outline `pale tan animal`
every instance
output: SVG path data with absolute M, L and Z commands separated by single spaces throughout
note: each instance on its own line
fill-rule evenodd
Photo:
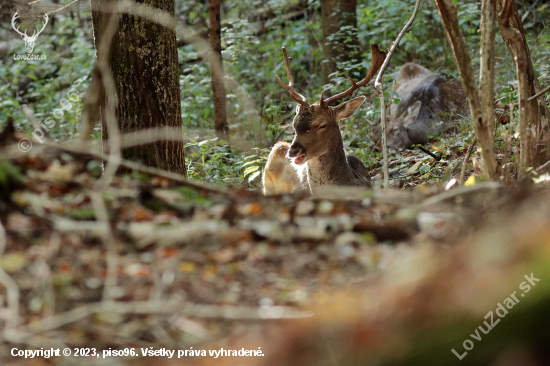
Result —
M 287 142 L 279 141 L 274 146 L 269 154 L 267 163 L 262 176 L 263 190 L 263 194 L 268 195 L 290 193 L 305 191 L 309 191 L 307 184 L 307 177 L 302 171 L 305 166 L 295 166 L 287 156 L 290 146 Z
M 321 101 L 310 105 L 304 97 L 294 89 L 290 68 L 290 60 L 283 46 L 283 52 L 289 85 L 286 85 L 277 77 L 281 85 L 288 90 L 293 100 L 299 103 L 293 123 L 295 135 L 286 156 L 292 160 L 290 166 L 296 170 L 297 181 L 293 174 L 280 175 L 285 182 L 277 185 L 291 190 L 299 189 L 304 186 L 306 181 L 310 192 L 314 194 L 325 188 L 332 186 L 362 186 L 371 187 L 369 174 L 362 162 L 356 156 L 346 153 L 339 128 L 338 121 L 351 117 L 367 98 L 361 96 L 333 107 L 329 104 L 352 94 L 356 89 L 367 84 L 373 78 L 385 59 L 385 53 L 379 50 L 375 43 L 371 48 L 373 56 L 370 69 L 366 77 L 358 83 L 351 80 L 352 86 L 346 91 L 325 99 L 321 93 Z M 271 153 L 266 170 L 269 170 L 271 165 L 287 167 L 284 159 L 280 154 L 280 144 Z M 264 193 L 269 190 L 265 185 L 268 179 L 264 179 Z

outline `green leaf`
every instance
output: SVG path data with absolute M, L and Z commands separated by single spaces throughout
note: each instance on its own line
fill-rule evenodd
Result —
M 259 170 L 259 167 L 257 166 L 252 166 L 245 169 L 244 174 L 245 176 L 249 174 L 258 170 Z
M 257 172 L 253 174 L 248 178 L 248 182 L 250 183 L 251 182 L 257 177 L 261 174 L 261 171 L 257 171 Z

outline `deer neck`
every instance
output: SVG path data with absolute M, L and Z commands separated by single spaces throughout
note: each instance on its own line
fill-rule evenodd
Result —
M 353 179 L 353 175 L 348 165 L 342 141 L 325 153 L 322 155 L 307 161 L 307 167 L 308 181 L 311 190 L 313 194 L 316 187 L 327 185 L 350 185 Z

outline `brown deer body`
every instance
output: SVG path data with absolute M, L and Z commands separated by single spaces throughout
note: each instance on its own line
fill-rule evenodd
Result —
M 387 144 L 389 148 L 409 148 L 413 145 L 427 143 L 430 136 L 438 135 L 449 127 L 448 122 L 460 115 L 466 116 L 469 112 L 465 94 L 461 82 L 449 75 L 440 73 L 436 74 L 419 65 L 412 63 L 407 63 L 401 67 L 401 76 L 397 78 L 393 88 L 401 98 L 397 105 L 391 104 L 390 113 L 387 117 Z M 378 126 L 374 132 L 376 140 L 380 138 L 381 130 Z
M 274 171 L 289 172 L 285 169 L 291 166 L 297 174 L 280 174 L 280 176 L 286 176 L 286 188 L 291 190 L 282 193 L 305 189 L 314 194 L 319 193 L 322 188 L 333 186 L 362 186 L 371 187 L 370 178 L 367 170 L 358 158 L 345 152 L 338 122 L 353 115 L 358 108 L 362 105 L 366 98 L 362 96 L 343 103 L 335 107 L 328 105 L 349 95 L 355 90 L 369 82 L 383 63 L 386 54 L 379 50 L 377 45 L 371 45 L 373 57 L 370 69 L 366 77 L 356 84 L 351 78 L 352 86 L 348 90 L 324 100 L 321 93 L 321 101 L 310 105 L 305 98 L 294 89 L 292 77 L 290 71 L 290 59 L 283 48 L 286 70 L 290 82 L 287 86 L 278 78 L 282 86 L 289 90 L 291 96 L 298 104 L 293 124 L 295 135 L 292 143 L 288 148 L 288 153 L 284 158 L 280 153 L 282 145 L 276 145 L 271 152 L 264 174 L 264 193 L 269 194 L 272 188 L 270 173 Z M 279 188 L 285 186 L 279 182 Z
M 321 187 L 330 186 L 371 186 L 370 178 L 366 169 L 358 158 L 345 152 L 338 122 L 343 119 L 351 117 L 362 104 L 366 98 L 362 96 L 341 104 L 336 107 L 322 107 L 319 102 L 312 105 L 298 105 L 293 125 L 295 130 L 295 136 L 289 149 L 288 157 L 292 159 L 295 166 L 305 166 L 305 170 L 300 173 L 307 174 L 307 183 L 312 194 L 316 194 Z

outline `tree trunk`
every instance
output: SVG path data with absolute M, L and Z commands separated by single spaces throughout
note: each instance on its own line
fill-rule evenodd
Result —
M 547 126 L 550 118 L 550 113 L 543 97 L 537 99 L 527 103 L 527 133 L 531 136 L 529 146 L 525 146 L 529 149 L 528 154 L 528 165 L 534 163 L 533 158 L 535 145 L 542 139 L 542 131 L 541 120 Z M 528 97 L 535 95 L 541 89 L 537 78 L 536 77 L 531 59 L 528 45 L 526 41 L 524 28 L 515 1 L 511 5 L 511 15 L 509 19 L 509 25 L 514 31 L 518 33 L 521 38 L 521 45 L 520 49 L 525 50 L 525 54 L 527 71 Z M 506 31 L 499 22 L 502 35 L 506 44 L 515 61 L 521 58 L 518 54 L 518 47 L 514 46 L 514 42 L 509 38 L 505 37 Z M 507 0 L 498 0 L 496 3 L 496 9 L 497 13 L 501 13 Z
M 337 62 L 347 61 L 359 58 L 360 55 L 356 31 L 357 25 L 356 11 L 357 5 L 357 0 L 321 0 L 322 29 L 323 33 L 323 47 L 324 61 L 322 70 L 324 83 L 326 84 L 330 83 L 330 79 L 329 75 L 337 71 Z M 353 31 L 351 35 L 351 39 L 344 43 L 344 40 L 349 37 L 349 34 L 336 34 L 345 26 L 352 27 Z
M 221 52 L 221 24 L 220 20 L 221 0 L 210 0 L 209 8 L 210 22 L 210 42 L 212 50 L 214 54 L 211 60 L 211 75 L 213 95 L 213 100 L 215 119 L 215 130 L 219 139 L 225 138 L 226 140 L 229 130 L 227 121 L 226 106 L 226 92 L 223 79 L 223 64 Z
M 529 79 L 529 51 L 523 35 L 511 26 L 511 20 L 515 20 L 514 13 L 516 10 L 514 1 L 507 0 L 499 18 L 499 23 L 502 35 L 505 40 L 510 43 L 509 46 L 513 52 L 516 68 L 518 80 L 519 112 L 520 138 L 520 157 L 518 169 L 518 179 L 520 179 L 525 175 L 527 167 L 532 166 L 532 155 L 535 146 L 534 140 L 540 121 L 538 114 L 538 110 L 527 103 L 530 90 L 534 87 L 532 83 Z M 533 118 L 536 113 L 536 119 Z
M 117 101 L 115 112 L 121 134 L 135 131 L 171 127 L 181 131 L 182 126 L 181 115 L 181 98 L 179 84 L 179 71 L 175 29 L 162 26 L 152 20 L 128 14 L 118 14 L 118 28 L 112 40 L 110 50 L 101 50 L 98 46 L 111 14 L 98 11 L 114 4 L 113 0 L 92 0 L 94 35 L 96 52 L 110 52 L 109 63 L 117 95 Z M 186 171 L 183 146 L 183 132 L 178 132 L 176 138 L 169 141 L 163 140 L 127 148 L 122 151 L 122 158 L 185 175 Z M 153 7 L 175 17 L 175 0 L 136 0 L 137 3 Z M 106 103 L 104 99 L 101 104 L 102 108 L 102 140 L 107 141 L 109 136 L 107 128 L 106 117 L 104 112 Z
M 494 137 L 495 124 L 494 101 L 494 86 L 495 46 L 495 25 L 496 17 L 494 11 L 494 7 L 496 0 L 483 0 L 481 10 L 481 35 L 480 54 L 479 97 L 481 110 L 483 121 L 486 121 L 489 135 Z M 494 139 L 489 143 L 494 147 Z
M 488 120 L 485 118 L 490 118 L 491 112 L 486 110 L 487 104 L 482 105 L 478 89 L 475 81 L 473 68 L 464 37 L 459 24 L 456 8 L 452 0 L 434 0 L 446 31 L 447 37 L 452 49 L 455 62 L 469 102 L 475 133 L 481 149 L 481 155 L 484 173 L 487 178 L 494 179 L 497 173 L 497 165 L 494 152 L 494 137 L 492 133 L 494 120 Z M 491 45 L 490 36 L 492 35 L 490 17 L 485 14 L 482 32 L 484 54 L 482 56 L 483 64 L 486 69 L 489 73 L 494 61 L 490 61 L 490 53 Z M 480 90 L 488 92 L 492 88 L 485 78 L 484 84 Z M 486 9 L 488 0 L 483 0 L 484 6 Z M 482 99 L 486 100 L 486 96 Z

